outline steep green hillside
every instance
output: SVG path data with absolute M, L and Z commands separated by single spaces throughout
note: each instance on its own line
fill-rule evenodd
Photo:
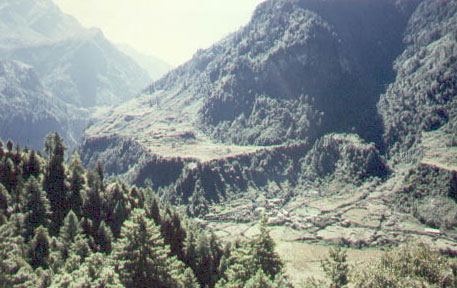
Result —
M 426 149 L 427 143 L 421 144 L 422 140 L 427 141 L 423 135 L 433 134 L 449 147 L 455 145 L 457 119 L 456 115 L 457 73 L 457 3 L 453 1 L 424 1 L 412 15 L 404 38 L 407 48 L 395 61 L 394 66 L 397 73 L 396 79 L 388 88 L 385 94 L 381 98 L 378 105 L 378 109 L 383 119 L 385 129 L 384 138 L 385 142 L 390 149 L 390 156 L 407 157 L 420 160 L 421 156 L 421 150 Z

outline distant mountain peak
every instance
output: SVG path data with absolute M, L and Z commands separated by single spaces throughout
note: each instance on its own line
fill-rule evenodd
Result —
M 107 40 L 100 29 L 96 28 L 86 29 L 73 17 L 64 13 L 51 0 L 0 0 L 2 7 L 0 11 L 0 52 L 4 58 L 18 60 L 34 67 L 44 84 L 55 96 L 68 103 L 80 107 L 88 107 L 104 105 L 116 105 L 133 97 L 150 82 L 150 78 L 144 70 Z

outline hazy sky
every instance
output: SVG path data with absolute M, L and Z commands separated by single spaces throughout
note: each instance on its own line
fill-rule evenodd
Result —
M 231 32 L 235 31 L 240 27 L 247 24 L 255 8 L 262 0 L 53 0 L 65 13 L 73 15 L 86 27 L 97 27 L 101 29 L 107 38 L 116 43 L 126 43 L 144 53 L 156 56 L 173 65 L 181 64 L 190 58 L 198 48 L 206 48 Z

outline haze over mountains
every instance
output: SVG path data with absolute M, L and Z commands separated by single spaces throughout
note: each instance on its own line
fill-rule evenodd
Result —
M 148 72 L 151 79 L 155 81 L 163 76 L 173 68 L 171 65 L 160 59 L 156 57 L 149 55 L 144 54 L 138 51 L 132 47 L 126 44 L 119 44 L 118 47 L 122 52 L 129 56 L 137 62 L 142 68 Z
M 82 128 L 79 122 L 88 122 L 88 111 L 81 114 L 80 108 L 85 109 L 109 105 L 115 105 L 132 98 L 151 81 L 150 75 L 131 58 L 122 52 L 105 38 L 99 29 L 86 29 L 72 17 L 62 13 L 56 5 L 50 0 L 22 0 L 18 1 L 8 0 L 1 0 L 0 5 L 0 58 L 24 63 L 30 66 L 41 83 L 44 91 L 48 91 L 54 98 L 60 100 L 62 105 L 70 105 L 64 114 L 68 115 L 61 121 L 68 122 L 78 118 L 77 123 L 67 126 L 73 136 L 70 143 L 75 144 L 82 132 Z M 22 138 L 6 132 L 1 137 L 11 137 L 15 140 L 26 143 L 33 143 L 34 147 L 39 148 L 35 144 L 43 141 L 39 138 L 32 137 Z M 25 126 L 21 130 L 26 134 L 35 128 Z M 55 128 L 60 131 L 67 130 L 58 124 Z M 49 110 L 57 109 L 50 103 Z M 33 118 L 25 113 L 23 117 Z M 34 123 L 28 119 L 26 123 Z M 35 127 L 40 130 L 45 127 Z M 49 132 L 54 129 L 49 126 Z M 14 77 L 11 73 L 8 77 Z M 14 72 L 20 73 L 19 69 Z
M 268 0 L 259 5 L 247 25 L 207 49 L 197 51 L 192 59 L 155 81 L 156 72 L 143 70 L 132 59 L 161 73 L 167 69 L 166 65 L 153 63 L 127 48 L 122 48 L 131 59 L 106 40 L 100 31 L 83 29 L 72 17 L 61 14 L 49 0 L 0 1 L 0 47 L 3 59 L 0 63 L 0 138 L 10 138 L 36 147 L 48 129 L 61 131 L 72 146 L 76 144 L 93 111 L 101 106 L 120 104 L 99 117 L 86 129 L 78 149 L 84 166 L 94 168 L 101 162 L 107 174 L 141 187 L 150 187 L 167 203 L 176 204 L 203 227 L 227 238 L 245 237 L 262 213 L 270 217 L 269 224 L 276 229 L 276 240 L 298 247 L 304 243 L 333 244 L 338 241 L 354 248 L 389 246 L 415 239 L 430 243 L 436 248 L 457 252 L 457 1 L 431 0 Z

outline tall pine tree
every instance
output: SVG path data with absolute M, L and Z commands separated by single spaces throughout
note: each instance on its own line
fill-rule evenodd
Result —
M 121 231 L 121 237 L 115 245 L 113 256 L 117 264 L 117 270 L 120 275 L 121 280 L 126 287 L 158 288 L 159 287 L 175 287 L 179 285 L 172 270 L 173 265 L 172 261 L 177 261 L 176 258 L 170 258 L 168 254 L 168 247 L 166 246 L 158 228 L 152 221 L 146 217 L 144 210 L 140 209 L 136 209 L 132 211 L 129 219 L 125 221 Z
M 48 155 L 48 165 L 44 180 L 44 188 L 48 195 L 50 201 L 52 214 L 50 228 L 50 233 L 53 235 L 57 235 L 60 227 L 68 211 L 67 188 L 64 161 L 64 155 L 66 148 L 60 135 L 57 133 L 47 135 L 45 141 L 45 151 Z
M 81 193 L 83 191 L 85 182 L 84 174 L 84 170 L 82 166 L 80 161 L 79 154 L 75 153 L 72 157 L 72 159 L 70 163 L 69 168 L 71 172 L 69 182 L 70 182 L 69 209 L 74 211 L 78 217 L 82 217 L 82 209 L 83 201 Z
M 48 259 L 50 252 L 50 246 L 48 233 L 44 227 L 40 226 L 36 231 L 33 239 L 29 244 L 28 259 L 31 266 L 35 269 L 41 267 L 45 269 L 48 267 Z
M 25 233 L 24 237 L 26 242 L 27 242 L 33 237 L 35 229 L 41 226 L 47 226 L 50 213 L 49 206 L 49 202 L 37 179 L 35 177 L 31 176 L 27 182 L 24 187 L 25 202 L 24 211 L 25 217 L 24 221 L 25 227 Z

